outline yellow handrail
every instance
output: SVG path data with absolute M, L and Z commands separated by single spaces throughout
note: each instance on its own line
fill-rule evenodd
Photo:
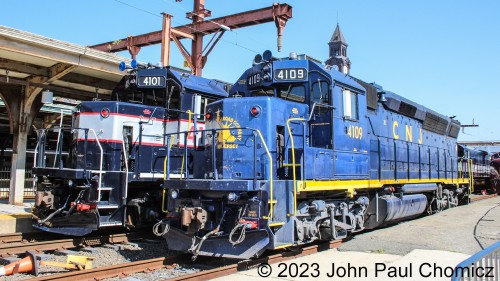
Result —
M 161 208 L 163 213 L 169 213 L 167 212 L 169 211 L 164 209 L 165 196 L 167 192 L 166 193 L 166 189 L 163 189 L 162 196 L 162 206 Z
M 469 178 L 470 193 L 474 192 L 474 175 L 472 159 L 468 159 Z
M 297 193 L 296 173 L 295 156 L 294 140 L 290 126 L 290 122 L 295 121 L 300 121 L 302 122 L 306 120 L 303 118 L 289 118 L 287 121 L 287 129 L 290 137 L 292 149 L 292 166 L 293 172 L 292 170 L 293 178 L 294 199 L 293 209 L 293 213 L 294 217 L 296 215 Z

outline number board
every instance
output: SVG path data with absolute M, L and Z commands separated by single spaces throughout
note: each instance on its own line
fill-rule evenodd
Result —
M 288 68 L 286 69 L 276 69 L 274 72 L 274 79 L 278 81 L 299 80 L 307 80 L 307 72 L 305 68 Z
M 257 86 L 261 84 L 262 84 L 262 80 L 260 72 L 255 74 L 251 75 L 247 77 L 247 83 L 248 87 L 252 87 Z
M 143 87 L 165 87 L 166 85 L 166 80 L 164 76 L 140 76 L 138 82 L 138 86 Z

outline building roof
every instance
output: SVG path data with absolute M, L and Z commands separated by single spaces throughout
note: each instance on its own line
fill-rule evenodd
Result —
M 347 43 L 343 35 L 341 30 L 340 29 L 338 22 L 335 30 L 331 38 L 330 43 L 335 43 L 339 42 L 345 45 L 347 45 Z

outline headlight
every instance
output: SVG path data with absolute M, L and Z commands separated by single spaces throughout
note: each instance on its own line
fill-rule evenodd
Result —
M 177 199 L 179 196 L 179 191 L 175 189 L 173 189 L 172 191 L 171 189 L 170 196 L 172 199 Z
M 228 200 L 230 201 L 234 201 L 238 200 L 238 196 L 239 197 L 235 192 L 232 192 L 228 194 Z

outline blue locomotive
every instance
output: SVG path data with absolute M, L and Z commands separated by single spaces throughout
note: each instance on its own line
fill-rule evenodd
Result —
M 115 88 L 110 101 L 84 101 L 75 108 L 72 127 L 58 127 L 40 131 L 33 172 L 36 177 L 36 197 L 33 213 L 33 225 L 41 230 L 71 235 L 84 235 L 99 229 L 117 226 L 133 228 L 155 222 L 161 211 L 160 206 L 164 176 L 164 160 L 167 153 L 165 133 L 203 129 L 206 104 L 228 96 L 223 83 L 190 75 L 171 68 L 139 65 L 133 61 L 134 67 L 120 66 L 122 70 L 128 69 L 128 73 Z M 186 172 L 182 168 L 196 145 L 193 137 L 186 134 L 186 138 L 169 139 L 171 177 L 180 177 Z M 55 150 L 55 158 L 50 156 Z
M 266 250 L 285 248 L 321 240 L 341 239 L 349 234 L 419 216 L 424 213 L 433 213 L 468 202 L 469 177 L 467 171 L 470 161 L 456 156 L 456 142 L 460 127 L 459 122 L 386 90 L 375 84 L 366 83 L 336 70 L 304 55 L 277 59 L 268 50 L 261 56 L 256 56 L 253 67 L 245 71 L 230 91 L 230 97 L 207 105 L 205 129 L 195 131 L 196 138 L 200 138 L 203 146 L 198 147 L 186 165 L 193 166 L 193 173 L 187 173 L 179 178 L 170 177 L 169 172 L 173 167 L 170 156 L 176 155 L 174 151 L 167 152 L 164 202 L 162 208 L 166 215 L 154 230 L 166 239 L 169 249 L 200 255 L 245 259 L 258 256 Z M 167 134 L 167 141 L 169 137 L 184 138 L 188 132 Z

